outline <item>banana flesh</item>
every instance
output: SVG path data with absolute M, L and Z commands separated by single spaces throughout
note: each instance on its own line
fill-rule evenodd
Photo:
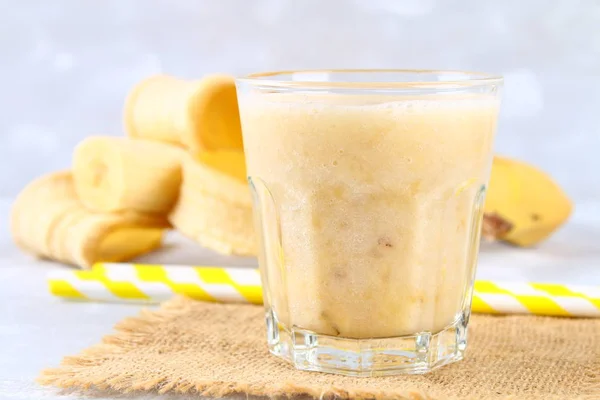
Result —
M 163 143 L 139 139 L 131 139 L 115 137 L 89 137 L 81 142 L 75 149 L 73 159 L 73 175 L 76 191 L 83 204 L 91 210 L 101 212 L 113 212 L 130 211 L 163 215 L 169 212 L 177 198 L 181 181 L 181 161 L 185 152 L 177 147 Z
M 16 199 L 12 207 L 10 225 L 10 229 L 15 243 L 23 250 L 47 257 L 50 253 L 49 246 L 52 239 L 51 234 L 59 220 L 67 215 L 79 205 L 72 183 L 71 176 L 68 171 L 61 171 L 46 175 L 33 181 L 24 188 Z
M 37 256 L 54 260 L 81 267 L 89 267 L 94 263 L 100 261 L 125 261 L 154 249 L 160 246 L 163 231 L 168 225 L 165 219 L 131 212 L 98 214 L 87 210 L 78 200 L 74 187 L 71 172 L 61 171 L 43 176 L 30 183 L 19 195 L 14 203 L 11 215 L 11 233 L 16 244 L 24 250 Z
M 502 240 L 518 246 L 526 247 L 535 245 L 548 237 L 566 221 L 572 212 L 573 206 L 572 202 L 558 185 L 547 174 L 535 167 L 523 162 L 502 157 L 496 156 L 493 162 L 491 177 L 484 208 L 484 214 L 483 235 L 489 238 Z
M 193 155 L 198 155 L 202 152 L 220 149 L 242 149 L 242 138 L 236 88 L 234 78 L 227 75 L 214 74 L 206 76 L 198 81 L 188 81 L 165 75 L 154 76 L 139 83 L 131 92 L 125 104 L 125 128 L 128 136 L 163 141 L 187 147 Z
M 191 125 L 187 111 L 187 103 L 192 94 L 190 85 L 186 81 L 165 75 L 156 75 L 143 80 L 134 87 L 128 95 L 125 103 L 124 112 L 125 131 L 129 137 L 150 139 L 167 142 L 171 144 L 182 145 L 181 135 L 184 130 L 190 129 Z
M 253 229 L 252 208 L 231 205 L 216 197 L 202 192 L 186 193 L 182 192 L 180 200 L 169 217 L 169 221 L 182 233 L 206 247 L 224 254 L 249 255 L 256 255 L 256 240 Z
M 246 179 L 246 170 L 244 152 L 233 150 L 222 150 L 220 151 L 202 153 L 199 157 L 190 156 L 185 158 L 183 163 L 184 169 L 184 188 L 192 187 L 202 192 L 211 194 L 221 199 L 227 204 L 232 204 L 239 205 L 246 208 L 251 208 L 252 204 L 250 192 Z
M 257 255 L 256 237 L 254 231 L 251 198 L 245 179 L 245 171 L 243 153 L 236 151 L 223 151 L 218 154 L 212 154 L 201 159 L 196 159 L 190 156 L 186 157 L 183 163 L 183 183 L 178 202 L 169 216 L 169 220 L 174 227 L 187 236 L 207 247 L 225 254 Z

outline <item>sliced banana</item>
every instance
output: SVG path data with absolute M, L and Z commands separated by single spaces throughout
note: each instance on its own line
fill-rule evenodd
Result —
M 14 241 L 24 250 L 37 256 L 54 260 L 82 267 L 90 267 L 93 263 L 101 261 L 126 261 L 160 246 L 163 230 L 169 226 L 167 221 L 161 217 L 130 212 L 114 213 L 95 213 L 88 210 L 80 203 L 76 195 L 71 174 L 66 171 L 49 174 L 36 179 L 19 194 L 13 206 L 11 216 L 11 231 Z
M 50 234 L 60 218 L 79 204 L 72 184 L 71 175 L 67 170 L 46 175 L 32 182 L 23 189 L 14 202 L 11 214 L 11 233 L 16 244 L 25 251 L 32 252 L 44 257 L 49 256 L 49 248 Z
M 236 204 L 246 207 L 252 207 L 251 197 L 246 178 L 246 171 L 244 153 L 236 150 L 220 150 L 222 151 L 206 152 L 197 157 L 191 156 L 185 157 L 183 162 L 184 186 L 182 190 L 189 190 L 191 195 L 199 191 L 210 194 L 215 197 L 221 199 L 230 204 Z
M 239 157 L 243 160 L 243 154 L 229 154 L 223 157 L 210 157 L 210 165 L 196 160 L 191 156 L 186 158 L 183 164 L 183 183 L 178 202 L 169 216 L 169 220 L 176 229 L 205 246 L 221 253 L 243 255 L 256 255 L 257 251 L 256 238 L 254 230 L 250 192 L 244 179 L 239 178 L 245 173 L 235 169 L 240 168 Z M 226 162 L 236 162 L 237 167 L 230 165 L 229 173 L 216 167 L 221 161 Z
M 161 243 L 163 229 L 166 227 L 165 222 L 155 218 L 150 218 L 139 214 L 129 213 L 96 214 L 90 212 L 82 219 L 78 221 L 67 230 L 64 241 L 65 245 L 65 258 L 59 261 L 85 267 L 89 267 L 98 261 L 111 262 L 125 261 L 153 250 L 159 247 Z
M 73 158 L 73 174 L 76 190 L 80 199 L 87 208 L 99 212 L 132 211 L 143 213 L 167 214 L 173 206 L 177 198 L 181 181 L 181 162 L 185 152 L 179 148 L 168 144 L 140 139 L 131 139 L 115 137 L 88 137 L 76 147 Z
M 193 123 L 193 129 L 185 131 L 182 137 L 184 143 L 194 155 L 198 155 L 205 151 L 212 151 L 224 149 L 243 149 L 243 144 L 236 88 L 234 78 L 227 75 L 215 74 L 206 76 L 198 82 L 197 88 L 191 100 L 190 107 L 191 119 Z
M 216 74 L 207 76 L 197 81 L 189 81 L 165 75 L 154 76 L 139 83 L 132 91 L 125 104 L 125 128 L 128 136 L 164 141 L 188 147 L 192 153 L 197 155 L 204 151 L 223 149 L 242 149 L 242 136 L 236 90 L 234 78 L 227 75 Z

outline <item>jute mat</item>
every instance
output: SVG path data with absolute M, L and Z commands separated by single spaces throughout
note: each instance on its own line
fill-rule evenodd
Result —
M 166 303 L 157 311 L 143 311 L 139 317 L 125 319 L 117 325 L 115 334 L 105 337 L 102 342 L 73 357 L 66 357 L 58 368 L 43 371 L 39 383 L 74 389 L 115 390 L 122 392 L 147 391 L 190 393 L 217 397 L 237 393 L 249 395 L 285 398 L 306 395 L 324 399 L 437 399 L 441 400 L 464 399 L 600 399 L 600 319 L 575 319 L 523 316 L 493 316 L 475 315 L 472 319 L 469 334 L 470 341 L 465 360 L 442 368 L 428 375 L 372 378 L 354 378 L 298 371 L 267 352 L 262 306 L 213 304 L 177 298 Z

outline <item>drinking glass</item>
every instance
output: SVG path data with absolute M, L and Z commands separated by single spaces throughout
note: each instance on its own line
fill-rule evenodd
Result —
M 268 346 L 272 353 L 294 364 L 298 369 L 361 376 L 427 372 L 437 367 L 462 359 L 467 343 L 467 333 L 486 187 L 489 177 L 502 78 L 489 74 L 454 71 L 388 70 L 321 70 L 317 71 L 290 71 L 255 74 L 236 80 L 248 174 L 253 195 L 255 219 L 260 241 L 259 259 L 265 304 Z

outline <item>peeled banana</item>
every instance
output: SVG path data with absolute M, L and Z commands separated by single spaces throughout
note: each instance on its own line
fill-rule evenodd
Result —
M 166 75 L 156 75 L 143 80 L 134 87 L 128 95 L 125 103 L 124 112 L 125 131 L 129 137 L 150 139 L 178 145 L 182 145 L 182 133 L 191 127 L 187 105 L 193 91 L 192 87 L 187 81 Z
M 169 217 L 170 222 L 182 233 L 197 241 L 204 246 L 225 254 L 250 255 L 256 255 L 256 240 L 253 229 L 252 208 L 231 204 L 211 195 L 201 192 L 186 193 L 182 192 L 181 199 Z
M 250 192 L 245 182 L 245 170 L 243 153 L 236 151 L 222 151 L 217 153 L 205 154 L 199 159 L 190 156 L 185 158 L 183 165 L 183 183 L 178 202 L 169 216 L 169 220 L 176 229 L 207 247 L 222 253 L 242 255 L 257 255 L 257 242 L 254 230 Z
M 42 176 L 31 183 L 21 192 L 14 203 L 11 215 L 11 233 L 16 244 L 26 251 L 43 258 L 47 258 L 82 267 L 89 267 L 97 261 L 125 261 L 152 250 L 160 246 L 163 231 L 168 225 L 165 219 L 131 212 L 103 214 L 94 213 L 85 209 L 76 196 L 71 172 L 63 171 Z
M 483 235 L 489 238 L 498 239 L 523 247 L 535 245 L 546 238 L 567 220 L 572 211 L 573 206 L 570 200 L 559 186 L 546 174 L 535 167 L 523 162 L 502 157 L 496 156 L 493 162 L 491 177 L 484 208 Z
M 139 139 L 132 139 L 113 137 L 88 137 L 75 148 L 73 159 L 73 174 L 76 192 L 84 205 L 91 210 L 101 212 L 130 211 L 163 215 L 169 212 L 177 198 L 181 182 L 181 161 L 185 154 L 182 149 L 163 143 Z
M 199 189 L 203 192 L 211 194 L 231 204 L 235 204 L 245 207 L 251 207 L 252 205 L 249 189 L 246 179 L 246 170 L 244 152 L 233 150 L 221 150 L 223 151 L 205 152 L 196 157 L 186 157 L 184 163 L 185 188 Z
M 195 156 L 206 150 L 229 149 L 242 149 L 242 136 L 236 90 L 234 78 L 229 75 L 208 75 L 198 81 L 188 81 L 165 75 L 154 76 L 139 83 L 132 91 L 125 104 L 125 125 L 127 136 L 165 141 L 187 147 Z
M 77 221 L 62 232 L 56 232 L 57 239 L 63 243 L 62 254 L 56 255 L 59 261 L 85 267 L 91 267 L 94 263 L 99 261 L 112 262 L 125 261 L 149 252 L 160 247 L 164 228 L 168 227 L 167 223 L 158 219 L 129 212 L 125 213 L 97 214 L 89 213 L 83 218 Z
M 33 181 L 24 188 L 14 202 L 11 213 L 10 228 L 14 242 L 23 250 L 43 256 L 49 256 L 50 248 L 51 234 L 59 220 L 66 216 L 79 206 L 73 186 L 70 171 L 61 171 L 46 175 Z

